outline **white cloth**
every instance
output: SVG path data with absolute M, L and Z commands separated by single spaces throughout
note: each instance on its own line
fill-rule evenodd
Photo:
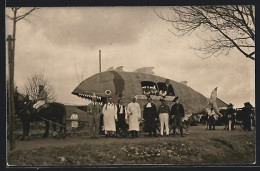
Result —
M 139 104 L 135 102 L 135 103 L 132 102 L 128 104 L 127 109 L 127 113 L 129 117 L 129 131 L 136 130 L 134 131 L 139 131 L 139 118 L 141 118 L 141 111 L 140 106 Z
M 45 102 L 44 100 L 40 100 L 34 104 L 33 107 L 33 108 L 37 109 L 46 103 Z
M 164 93 L 161 89 L 159 92 L 160 97 L 161 96 L 166 96 L 167 95 L 167 91 L 164 91 Z
M 164 130 L 164 126 L 165 124 L 166 131 L 166 135 L 169 135 L 169 117 L 168 113 L 161 113 L 160 115 L 159 113 L 160 125 L 160 132 L 162 136 L 163 134 Z
M 73 128 L 77 128 L 78 126 L 78 121 L 71 121 L 71 127 Z M 77 114 L 73 113 L 71 116 L 71 119 L 74 120 L 78 120 L 79 118 Z
M 112 103 L 110 104 L 108 103 L 104 105 L 102 112 L 104 116 L 103 118 L 104 126 L 105 131 L 116 131 L 115 120 L 116 118 L 117 120 L 117 107 Z
M 147 103 L 146 107 L 148 108 L 152 107 L 151 103 Z

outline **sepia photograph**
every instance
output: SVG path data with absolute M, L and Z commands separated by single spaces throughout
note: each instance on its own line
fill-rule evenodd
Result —
M 255 94 L 255 5 L 206 5 L 202 6 L 98 6 L 42 7 L 6 7 L 5 17 L 6 47 L 6 92 L 7 96 L 6 121 L 6 167 L 71 167 L 78 166 L 85 167 L 94 166 L 98 167 L 111 166 L 188 166 L 254 166 L 256 162 L 256 127 Z

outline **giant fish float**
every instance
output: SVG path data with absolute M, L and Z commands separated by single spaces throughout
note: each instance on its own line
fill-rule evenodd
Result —
M 137 101 L 140 105 L 142 110 L 147 101 L 147 96 L 144 90 L 148 87 L 154 92 L 149 95 L 153 98 L 153 103 L 157 105 L 161 104 L 159 100 L 161 96 L 157 93 L 161 90 L 165 83 L 166 78 L 155 75 L 153 71 L 152 72 L 153 67 L 147 67 L 138 69 L 133 72 L 126 72 L 122 70 L 122 67 L 119 67 L 114 70 L 110 68 L 109 70 L 96 74 L 86 79 L 79 84 L 71 93 L 75 95 L 86 99 L 91 100 L 91 96 L 95 93 L 100 104 L 105 103 L 107 96 L 112 96 L 114 104 L 115 102 L 116 104 L 119 98 L 123 99 L 124 104 L 126 105 L 131 102 L 131 98 L 134 94 L 137 98 Z M 209 104 L 210 99 L 206 97 L 185 84 L 185 82 L 177 82 L 173 80 L 170 80 L 170 84 L 172 85 L 174 90 L 175 96 L 166 96 L 165 100 L 168 105 L 172 105 L 172 100 L 177 96 L 179 97 L 180 101 L 183 105 L 186 113 L 199 113 L 203 111 Z M 225 107 L 228 105 L 221 100 L 217 98 L 216 103 L 218 107 Z

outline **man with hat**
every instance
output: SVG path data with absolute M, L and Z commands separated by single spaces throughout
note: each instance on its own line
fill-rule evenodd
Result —
M 132 138 L 138 138 L 139 124 L 139 119 L 141 119 L 141 111 L 140 106 L 136 101 L 136 97 L 134 96 L 132 96 L 132 102 L 128 104 L 127 108 L 127 112 L 129 117 L 128 116 L 129 120 L 129 131 L 131 132 Z
M 149 132 L 149 136 L 151 137 L 153 132 L 154 137 L 158 136 L 157 135 L 156 131 L 158 115 L 156 106 L 153 102 L 152 104 L 152 99 L 149 95 L 147 98 L 147 102 L 148 102 L 145 106 L 144 104 L 143 117 L 145 121 L 144 130 L 147 132 Z
M 112 102 L 112 96 L 109 96 L 108 99 L 108 101 L 103 107 L 102 113 L 104 117 L 103 118 L 104 127 L 105 131 L 105 137 L 108 137 L 110 134 L 107 133 L 112 133 L 114 136 L 115 130 L 116 132 L 115 120 L 117 120 L 117 109 L 116 105 Z
M 244 106 L 242 110 L 243 123 L 243 127 L 244 131 L 249 130 L 247 131 L 252 131 L 251 126 L 251 117 L 253 114 L 253 106 L 249 103 L 251 102 L 248 102 L 244 103 Z
M 38 113 L 39 112 L 41 108 L 40 107 L 44 105 L 46 102 L 47 104 L 47 93 L 44 89 L 44 86 L 43 85 L 39 85 L 39 91 L 38 89 L 39 93 L 38 96 L 36 100 L 36 102 L 33 106 L 34 109 L 32 113 L 35 113 L 36 109 Z
M 101 107 L 99 103 L 97 103 L 97 98 L 94 92 L 91 98 L 92 102 L 93 103 L 90 103 L 87 107 L 87 113 L 89 116 L 89 133 L 91 138 L 97 138 L 99 133 L 100 116 L 102 111 Z
M 234 114 L 235 112 L 233 108 L 233 104 L 229 103 L 231 104 L 228 104 L 228 109 L 226 110 L 228 122 L 228 130 L 234 130 L 235 120 L 235 115 Z
M 173 102 L 175 102 L 175 103 L 172 107 L 170 113 L 170 114 L 173 119 L 173 136 L 175 136 L 176 131 L 176 127 L 178 126 L 180 130 L 181 136 L 182 137 L 184 137 L 183 133 L 182 118 L 185 116 L 184 111 L 183 105 L 179 102 L 179 100 L 178 96 L 174 98 Z
M 169 116 L 170 110 L 169 106 L 165 103 L 165 98 L 163 97 L 160 98 L 161 103 L 158 108 L 158 112 L 160 121 L 160 133 L 162 137 L 164 133 L 164 127 L 165 125 L 166 136 L 169 136 Z

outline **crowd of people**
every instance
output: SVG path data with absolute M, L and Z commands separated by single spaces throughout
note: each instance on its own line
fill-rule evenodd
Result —
M 91 138 L 97 138 L 99 130 L 99 116 L 103 114 L 103 121 L 105 137 L 113 136 L 117 136 L 117 132 L 120 130 L 128 130 L 130 133 L 132 138 L 139 138 L 138 133 L 140 130 L 140 122 L 144 121 L 144 130 L 149 133 L 149 137 L 150 136 L 158 137 L 156 129 L 157 127 L 157 121 L 160 121 L 160 128 L 161 126 L 160 136 L 169 136 L 169 118 L 172 118 L 173 130 L 173 136 L 175 136 L 175 131 L 177 127 L 180 129 L 181 137 L 184 137 L 182 127 L 182 119 L 184 116 L 184 110 L 183 105 L 179 102 L 179 98 L 175 97 L 173 101 L 174 103 L 171 108 L 165 103 L 165 98 L 163 97 L 160 98 L 161 104 L 157 107 L 152 101 L 152 99 L 149 95 L 147 98 L 147 103 L 144 107 L 143 112 L 143 119 L 141 116 L 141 110 L 140 106 L 136 101 L 136 97 L 134 96 L 131 97 L 131 102 L 126 106 L 123 105 L 123 100 L 119 99 L 117 104 L 112 103 L 112 96 L 107 97 L 107 103 L 103 105 L 103 108 L 101 108 L 100 104 L 96 102 L 97 98 L 95 94 L 92 97 L 92 102 L 87 107 L 87 112 L 90 117 L 89 122 L 90 128 L 89 128 Z
M 119 99 L 117 104 L 112 103 L 112 96 L 107 97 L 107 103 L 102 107 L 97 101 L 97 97 L 94 93 L 92 97 L 92 101 L 87 107 L 87 114 L 89 114 L 89 130 L 91 138 L 97 138 L 99 134 L 100 122 L 100 115 L 103 115 L 103 122 L 106 138 L 110 135 L 116 136 L 116 133 L 120 130 L 128 130 L 133 138 L 139 138 L 138 133 L 140 130 L 139 123 L 144 120 L 144 130 L 150 134 L 148 135 L 157 137 L 157 133 L 156 129 L 158 120 L 160 123 L 160 136 L 169 136 L 169 120 L 172 119 L 173 135 L 174 137 L 176 134 L 176 128 L 178 127 L 180 131 L 181 137 L 184 137 L 183 132 L 182 119 L 185 115 L 183 106 L 180 102 L 178 96 L 174 98 L 171 108 L 165 103 L 165 95 L 175 95 L 172 87 L 167 79 L 160 98 L 161 104 L 157 107 L 152 101 L 151 96 L 147 95 L 147 102 L 143 110 L 143 119 L 141 116 L 141 112 L 140 105 L 136 101 L 136 96 L 131 97 L 132 102 L 125 106 L 123 104 L 123 100 Z M 252 131 L 251 126 L 254 121 L 254 113 L 253 106 L 247 101 L 241 111 L 242 128 L 246 131 Z M 225 126 L 224 130 L 234 130 L 237 116 L 237 112 L 233 108 L 233 103 L 226 106 L 229 107 L 223 112 L 223 121 Z M 39 85 L 39 94 L 33 107 L 36 113 L 46 103 L 47 95 L 43 85 Z M 216 114 L 212 106 L 206 111 L 207 129 L 211 130 L 215 130 Z M 76 112 L 71 116 L 72 122 L 72 129 L 78 128 L 78 116 Z M 125 123 L 128 122 L 128 125 Z
M 254 112 L 253 107 L 249 102 L 245 102 L 247 103 L 244 103 L 244 107 L 239 111 L 234 109 L 232 104 L 231 103 L 227 105 L 227 109 L 221 111 L 221 112 L 223 115 L 223 117 L 221 119 L 224 125 L 224 130 L 228 130 L 231 131 L 235 129 L 235 127 L 237 120 L 242 121 L 242 125 L 241 125 L 244 131 L 250 131 L 252 130 L 251 126 L 254 125 L 255 120 L 254 116 L 255 116 Z M 218 118 L 217 115 L 214 110 L 212 106 L 210 109 L 206 109 L 206 123 L 207 125 L 206 130 L 215 130 L 215 126 L 217 118 Z

